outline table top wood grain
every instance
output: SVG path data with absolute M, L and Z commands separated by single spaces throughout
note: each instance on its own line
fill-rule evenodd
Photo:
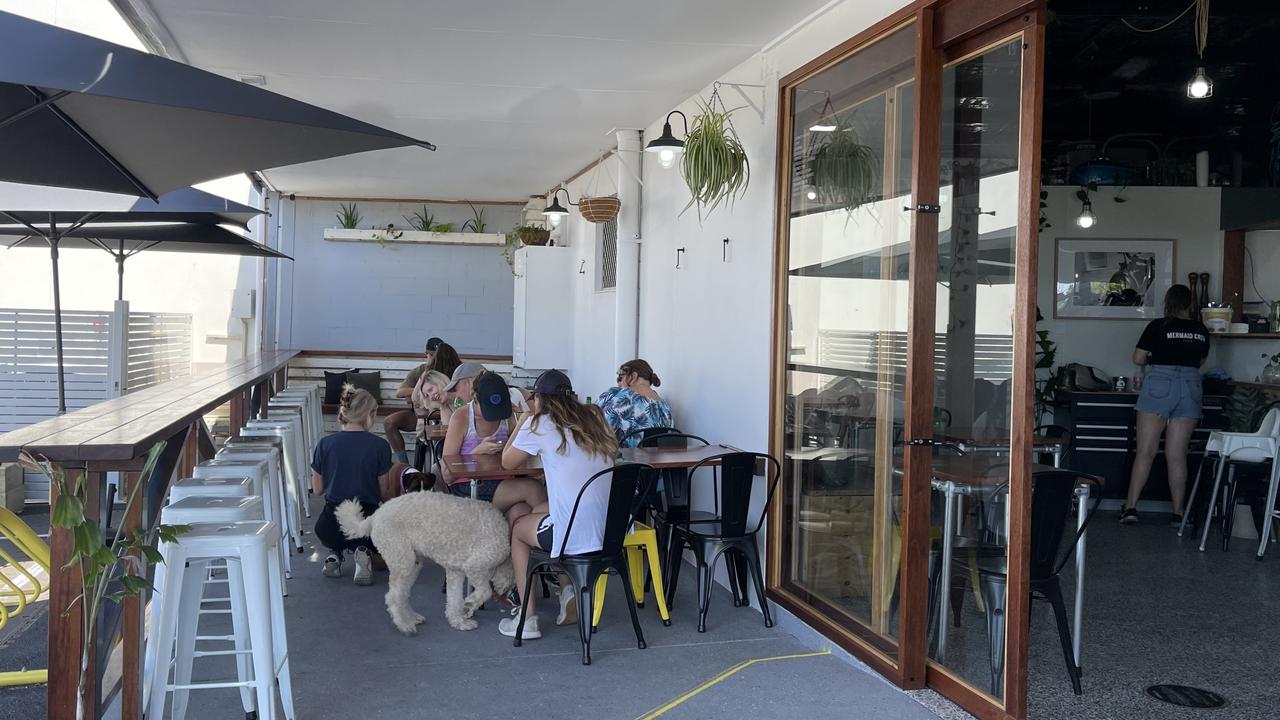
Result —
M 713 457 L 743 451 L 736 448 L 722 445 L 713 444 L 705 446 L 684 448 L 657 447 L 653 448 L 623 448 L 620 453 L 621 459 L 627 462 L 643 463 L 659 469 L 684 468 L 691 467 Z
M 521 476 L 540 477 L 544 474 L 539 457 L 530 457 L 522 467 L 514 469 L 503 468 L 500 454 L 488 455 L 444 455 L 442 460 L 455 481 L 461 479 L 492 480 L 506 480 Z

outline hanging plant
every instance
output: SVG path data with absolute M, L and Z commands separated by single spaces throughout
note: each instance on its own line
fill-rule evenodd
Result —
M 617 196 L 617 186 L 610 173 L 606 173 L 614 190 L 614 195 L 600 195 L 598 182 L 601 168 L 607 155 L 602 153 L 596 162 L 592 177 L 583 196 L 578 203 L 579 211 L 582 217 L 592 223 L 601 224 L 609 222 L 616 218 L 621 208 L 621 203 Z
M 700 220 L 722 203 L 732 204 L 733 200 L 743 195 L 749 183 L 750 173 L 748 157 L 731 119 L 732 113 L 741 108 L 727 109 L 719 96 L 717 83 L 707 103 L 700 103 L 702 112 L 691 120 L 691 128 L 686 137 L 682 165 L 683 174 L 692 196 L 681 214 L 696 204 Z
M 809 156 L 809 167 L 812 185 L 821 204 L 843 208 L 851 213 L 874 196 L 879 189 L 878 173 L 881 164 L 873 148 L 861 143 L 855 130 L 844 122 L 837 122 L 835 130 L 823 134 L 827 136 L 815 146 Z

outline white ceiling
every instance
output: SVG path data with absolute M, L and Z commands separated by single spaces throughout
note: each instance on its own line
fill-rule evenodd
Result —
M 644 127 L 823 5 L 826 0 L 544 0 L 148 0 L 154 11 L 190 64 L 228 76 L 264 75 L 269 89 L 437 144 L 436 153 L 414 148 L 369 153 L 271 171 L 268 180 L 285 192 L 320 196 L 500 200 L 522 199 L 568 177 L 614 143 L 607 131 L 616 127 Z

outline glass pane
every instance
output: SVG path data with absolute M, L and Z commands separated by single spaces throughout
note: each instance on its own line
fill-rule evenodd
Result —
M 931 657 L 981 690 L 1001 699 L 1003 692 L 1005 579 L 1007 568 L 1006 518 L 1014 298 L 1015 294 L 1021 42 L 1014 39 L 946 67 L 943 75 L 938 279 L 935 327 L 935 434 L 956 444 L 955 449 L 935 448 L 932 514 L 936 539 L 931 552 Z
M 897 581 L 900 553 L 901 484 L 894 475 L 892 446 L 903 416 L 911 217 L 901 209 L 909 202 L 912 133 L 910 88 L 914 67 L 914 26 L 896 31 L 794 88 L 792 158 L 789 217 L 788 328 L 788 371 L 785 377 L 785 501 L 784 576 L 787 587 L 819 612 L 868 640 L 891 658 L 897 656 Z

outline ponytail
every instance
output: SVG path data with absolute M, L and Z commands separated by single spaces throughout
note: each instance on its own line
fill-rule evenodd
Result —
M 373 414 L 377 412 L 378 403 L 368 391 L 357 388 L 350 384 L 344 384 L 340 398 L 340 406 L 338 412 L 338 416 L 340 424 L 356 424 L 361 425 L 368 429 Z

